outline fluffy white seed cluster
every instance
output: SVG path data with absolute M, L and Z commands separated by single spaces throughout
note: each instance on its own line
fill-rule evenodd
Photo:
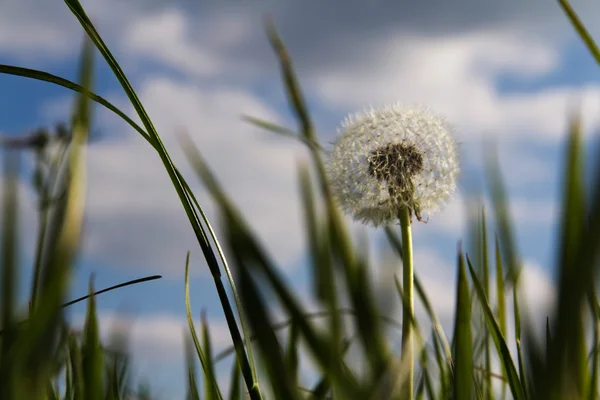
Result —
M 457 145 L 451 134 L 451 128 L 442 117 L 425 108 L 394 105 L 378 109 L 372 109 L 347 116 L 338 131 L 339 135 L 327 157 L 327 173 L 333 192 L 345 213 L 353 215 L 354 219 L 377 226 L 397 219 L 400 206 L 407 206 L 420 220 L 420 213 L 431 215 L 450 199 L 456 188 L 456 181 L 459 171 L 459 157 Z

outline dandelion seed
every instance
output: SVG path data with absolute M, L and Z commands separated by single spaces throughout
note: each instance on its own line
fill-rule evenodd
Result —
M 348 116 L 343 122 L 339 130 L 340 135 L 328 155 L 327 170 L 332 189 L 344 212 L 353 215 L 354 219 L 377 226 L 398 218 L 399 207 L 406 207 L 421 221 L 421 212 L 430 215 L 439 210 L 442 205 L 448 201 L 456 189 L 456 181 L 459 171 L 459 159 L 457 145 L 451 134 L 451 128 L 442 117 L 425 108 L 413 108 L 394 105 L 378 109 L 372 109 Z

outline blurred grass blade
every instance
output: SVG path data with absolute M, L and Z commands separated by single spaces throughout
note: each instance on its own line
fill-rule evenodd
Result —
M 254 270 L 264 273 L 268 281 L 292 319 L 298 324 L 298 328 L 313 355 L 322 367 L 327 368 L 335 385 L 351 396 L 360 393 L 357 384 L 342 368 L 343 363 L 339 359 L 337 364 L 330 365 L 330 358 L 326 355 L 330 353 L 331 344 L 326 343 L 314 329 L 303 318 L 303 313 L 299 304 L 293 297 L 276 273 L 269 259 L 261 248 L 237 209 L 233 205 L 223 191 L 197 149 L 191 146 L 185 148 L 189 159 L 203 183 L 217 203 L 222 214 L 225 218 L 225 226 L 229 231 L 235 229 L 234 233 L 242 238 L 234 237 L 229 234 L 230 240 L 235 239 L 236 241 L 230 244 L 237 258 L 243 258 L 244 265 L 250 265 Z M 244 250 L 244 255 L 237 254 Z
M 17 283 L 19 279 L 18 274 L 19 267 L 18 262 L 18 240 L 19 236 L 18 221 L 18 185 L 20 166 L 20 159 L 18 151 L 10 153 L 8 149 L 4 154 L 2 218 L 2 260 L 0 282 L 2 290 L 0 299 L 1 303 L 1 321 L 2 327 L 7 333 L 0 341 L 0 398 L 12 398 L 15 393 L 14 365 L 10 355 L 15 337 L 14 316 Z
M 593 266 L 578 263 L 577 259 L 581 248 L 589 238 L 585 233 L 586 212 L 584 186 L 585 182 L 584 171 L 584 157 L 581 122 L 579 115 L 572 115 L 570 122 L 566 159 L 566 166 L 564 180 L 559 253 L 559 269 L 558 310 L 548 367 L 548 378 L 551 385 L 538 383 L 538 390 L 547 391 L 554 398 L 558 396 L 583 396 L 588 379 L 583 312 L 583 300 L 591 288 Z
M 233 254 L 238 266 L 240 281 L 240 293 L 243 306 L 253 331 L 256 335 L 263 361 L 266 367 L 273 392 L 275 398 L 288 399 L 292 400 L 300 398 L 287 369 L 282 348 L 274 332 L 270 327 L 271 323 L 268 309 L 263 299 L 251 277 L 249 272 L 251 268 L 248 264 L 252 261 L 252 257 L 247 257 L 244 250 L 244 240 L 239 240 L 240 236 L 235 226 L 229 221 L 226 226 L 228 240 L 234 250 Z
M 490 283 L 490 274 L 487 229 L 485 209 L 482 205 L 481 212 L 481 240 L 480 240 L 482 267 L 482 277 L 486 296 L 491 300 Z M 485 367 L 488 372 L 492 370 L 491 361 L 491 353 L 489 335 L 487 331 L 487 327 L 484 323 L 482 335 L 483 335 L 484 347 Z M 492 386 L 491 375 L 488 373 L 483 376 L 483 381 L 484 399 L 489 400 L 493 400 L 493 390 Z
M 214 370 L 214 366 L 212 360 L 212 349 L 208 324 L 205 314 L 203 312 L 201 319 L 202 326 L 203 346 L 204 353 L 207 361 L 207 367 L 205 371 L 205 380 L 207 383 L 205 386 L 205 398 L 208 400 L 223 398 L 220 394 L 215 393 L 214 386 L 218 386 L 216 375 Z M 207 384 L 210 382 L 215 382 L 215 385 Z
M 243 116 L 242 119 L 247 122 L 253 125 L 266 130 L 279 134 L 283 136 L 292 138 L 298 140 L 302 142 L 310 148 L 314 148 L 320 151 L 324 151 L 321 145 L 317 142 L 311 140 L 303 136 L 298 135 L 297 133 L 286 128 L 251 116 Z
M 52 372 L 57 354 L 61 354 L 56 345 L 61 343 L 60 335 L 63 326 L 61 304 L 68 289 L 72 267 L 80 242 L 84 208 L 86 173 L 86 145 L 91 116 L 91 106 L 87 97 L 80 95 L 75 102 L 73 117 L 70 150 L 58 189 L 64 194 L 56 204 L 48 228 L 48 236 L 41 270 L 40 291 L 39 295 L 40 305 L 32 311 L 27 329 L 21 329 L 16 348 L 20 358 L 14 369 L 25 368 L 28 380 L 27 384 L 21 385 L 20 398 L 37 398 L 47 391 L 45 381 Z M 85 90 L 91 86 L 93 75 L 93 48 L 88 41 L 84 41 L 79 71 L 79 79 Z
M 600 334 L 600 319 L 598 316 L 598 299 L 596 294 L 596 290 L 593 290 L 593 294 L 589 298 L 589 303 L 592 319 L 593 333 L 592 342 L 591 369 L 589 379 L 590 379 L 587 389 L 588 400 L 598 399 L 598 392 L 599 356 Z
M 329 310 L 331 314 L 330 325 L 331 340 L 341 346 L 344 326 L 340 316 L 336 311 L 339 307 L 338 291 L 329 246 L 329 238 L 327 226 L 321 222 L 323 218 L 319 218 L 313 192 L 308 165 L 300 164 L 300 188 L 303 202 L 305 226 L 311 259 L 312 284 L 315 297 L 321 301 Z M 331 362 L 335 363 L 341 354 L 339 346 L 333 346 L 330 350 Z
M 81 350 L 75 334 L 71 333 L 69 336 L 68 341 L 70 359 L 71 373 L 72 371 L 71 390 L 73 394 L 73 399 L 84 399 L 85 385 Z
M 507 276 L 510 284 L 517 285 L 520 272 L 520 263 L 517 246 L 514 238 L 515 236 L 512 227 L 506 193 L 499 166 L 496 152 L 489 146 L 486 150 L 486 161 L 485 165 L 487 181 L 490 187 L 492 201 L 498 233 L 500 238 L 500 243 L 504 257 L 505 264 L 508 272 Z
M 188 251 L 186 258 L 185 273 L 185 298 L 187 318 L 189 327 L 190 333 L 205 376 L 208 380 L 204 384 L 213 386 L 215 398 L 222 400 L 223 398 L 217 383 L 210 371 L 211 366 L 208 364 L 213 362 L 207 358 L 201 346 L 194 324 L 191 311 L 191 306 L 189 292 L 189 261 L 190 255 Z
M 288 371 L 288 375 L 292 381 L 292 385 L 297 386 L 299 383 L 299 355 L 298 351 L 299 347 L 299 337 L 298 330 L 295 324 L 292 323 L 289 330 L 289 334 L 288 338 L 287 349 L 285 353 L 285 360 L 286 370 Z
M 104 398 L 103 365 L 103 356 L 100 344 L 99 330 L 96 312 L 95 298 L 93 295 L 89 298 L 85 325 L 84 328 L 85 335 L 82 352 L 82 367 L 85 392 L 85 398 L 91 400 L 100 400 Z M 93 293 L 93 278 L 90 278 L 89 290 L 90 294 Z
M 185 352 L 187 371 L 187 391 L 186 400 L 200 400 L 199 392 L 196 380 L 196 367 L 195 360 L 193 356 L 193 344 L 190 338 L 190 335 L 188 331 L 184 331 L 184 338 Z M 235 362 L 237 365 L 237 360 Z
M 242 400 L 241 383 L 241 377 L 240 370 L 238 364 L 235 359 L 232 365 L 232 369 L 230 383 L 229 400 Z
M 489 305 L 482 286 L 478 278 L 475 270 L 472 266 L 467 254 L 467 262 L 473 283 L 473 287 L 476 291 L 477 297 L 486 316 L 486 322 L 500 358 L 500 361 L 504 368 L 507 374 L 508 383 L 512 393 L 514 400 L 526 400 L 525 392 L 521 383 L 505 339 L 501 332 L 498 324 Z
M 471 328 L 471 304 L 469 292 L 469 287 L 464 260 L 461 248 L 459 243 L 458 252 L 458 260 L 457 299 L 455 315 L 455 327 L 454 340 L 455 344 L 454 363 L 454 399 L 471 399 L 473 391 L 473 354 Z

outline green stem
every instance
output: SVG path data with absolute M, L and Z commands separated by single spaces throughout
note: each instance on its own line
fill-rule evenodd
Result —
M 411 226 L 411 218 L 410 209 L 406 207 L 402 207 L 399 211 L 399 219 L 401 228 L 403 255 L 403 274 L 404 308 L 402 322 L 402 363 L 408 366 L 408 373 L 406 378 L 406 382 L 402 391 L 405 399 L 413 399 L 414 385 L 414 350 L 412 333 L 411 328 L 411 318 L 414 312 L 414 280 L 413 257 Z

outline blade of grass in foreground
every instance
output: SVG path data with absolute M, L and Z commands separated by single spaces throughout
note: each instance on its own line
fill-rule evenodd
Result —
M 455 327 L 454 340 L 455 344 L 454 365 L 454 399 L 471 399 L 473 387 L 473 353 L 471 331 L 471 304 L 469 292 L 469 288 L 464 260 L 461 248 L 459 243 L 458 254 L 458 260 L 457 299 L 455 317 Z
M 504 337 L 501 332 L 498 324 L 489 305 L 482 286 L 478 278 L 475 270 L 472 266 L 467 254 L 467 262 L 473 283 L 473 287 L 476 291 L 477 297 L 486 317 L 486 322 L 500 358 L 501 363 L 507 373 L 508 383 L 515 400 L 526 400 L 525 392 L 523 388 L 509 350 Z
M 233 311 L 221 279 L 221 274 L 217 260 L 192 202 L 194 196 L 189 191 L 183 178 L 175 167 L 159 136 L 136 93 L 116 60 L 94 27 L 78 0 L 65 0 L 66 4 L 79 21 L 81 25 L 104 58 L 120 83 L 145 127 L 149 137 L 159 155 L 184 208 L 213 277 L 233 341 L 238 350 L 237 354 L 250 395 L 253 400 L 258 400 L 262 398 L 256 377 L 256 370 L 250 348 L 246 353 Z M 249 335 L 244 328 L 243 317 L 240 313 L 245 340 L 249 343 Z M 233 280 L 228 276 L 234 290 Z

